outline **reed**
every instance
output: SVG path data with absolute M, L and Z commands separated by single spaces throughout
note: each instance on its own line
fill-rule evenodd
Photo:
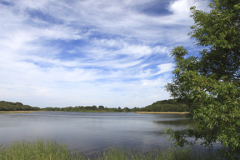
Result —
M 94 156 L 86 156 L 82 153 L 72 153 L 67 150 L 67 146 L 63 143 L 57 144 L 56 141 L 39 139 L 35 141 L 29 141 L 25 140 L 12 142 L 10 145 L 0 145 L 0 160 L 28 160 L 26 159 L 40 160 L 88 160 L 92 159 L 97 160 L 207 160 L 218 159 L 212 153 L 205 150 L 196 152 L 191 147 L 179 148 L 170 148 L 166 150 L 156 149 L 150 150 L 146 153 L 142 153 L 141 151 L 135 150 L 129 150 L 125 148 L 121 148 L 111 147 L 107 150 Z

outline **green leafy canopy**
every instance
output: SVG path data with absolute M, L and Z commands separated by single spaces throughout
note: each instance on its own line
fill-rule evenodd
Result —
M 202 145 L 208 146 L 211 150 L 213 143 L 220 141 L 223 147 L 216 152 L 221 156 L 230 159 L 240 159 L 240 72 L 240 34 L 239 30 L 240 14 L 240 0 L 212 0 L 214 1 L 208 5 L 212 8 L 209 14 L 199 10 L 196 10 L 196 7 L 190 7 L 192 13 L 191 17 L 194 19 L 195 23 L 191 28 L 193 30 L 189 34 L 191 37 L 196 39 L 197 45 L 203 46 L 208 48 L 201 51 L 199 57 L 192 56 L 188 58 L 183 58 L 189 52 L 182 46 L 178 46 L 173 49 L 170 55 L 174 57 L 174 59 L 176 66 L 173 72 L 174 75 L 173 82 L 166 85 L 166 90 L 170 92 L 172 97 L 177 98 L 179 102 L 183 102 L 188 105 L 190 114 L 186 115 L 194 122 L 192 126 L 186 129 L 175 131 L 169 128 L 170 129 L 165 130 L 165 134 L 170 135 L 169 139 L 176 145 L 182 146 L 190 143 L 185 139 L 188 137 L 195 137 L 195 140 L 201 139 L 203 140 Z

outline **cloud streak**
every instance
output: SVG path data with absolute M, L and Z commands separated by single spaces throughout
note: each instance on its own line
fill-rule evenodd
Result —
M 164 85 L 171 81 L 174 66 L 173 61 L 169 54 L 172 48 L 178 44 L 196 50 L 192 45 L 193 40 L 187 35 L 193 22 L 190 16 L 190 7 L 194 5 L 199 9 L 209 11 L 207 5 L 209 0 L 184 0 L 164 1 L 148 0 L 130 1 L 126 0 L 120 1 L 116 0 L 108 1 L 85 0 L 81 1 L 73 0 L 69 1 L 65 0 L 20 0 L 13 2 L 9 0 L 0 0 L 0 33 L 0 78 L 0 96 L 3 100 L 15 102 L 19 101 L 29 105 L 42 107 L 55 106 L 62 107 L 80 105 L 103 105 L 109 107 L 143 107 L 155 101 L 169 98 L 169 94 L 164 89 Z

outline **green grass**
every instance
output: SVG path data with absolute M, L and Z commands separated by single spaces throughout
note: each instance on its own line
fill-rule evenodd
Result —
M 97 154 L 93 156 L 86 156 L 82 153 L 72 153 L 66 149 L 68 148 L 64 143 L 58 144 L 55 141 L 39 139 L 35 141 L 29 141 L 25 140 L 12 142 L 9 146 L 0 145 L 0 160 L 88 160 L 92 159 L 97 160 L 207 160 L 218 159 L 209 152 L 203 151 L 197 152 L 193 150 L 193 149 L 189 147 L 172 149 L 170 148 L 164 151 L 158 149 L 152 150 L 146 153 L 141 153 L 143 152 L 137 150 L 133 151 L 123 148 L 108 147 L 109 149 L 102 153 Z

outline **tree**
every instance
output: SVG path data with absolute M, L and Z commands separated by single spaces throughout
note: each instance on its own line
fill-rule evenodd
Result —
M 100 105 L 98 108 L 98 109 L 103 110 L 104 108 L 104 106 Z
M 200 144 L 210 147 L 212 150 L 212 144 L 217 141 L 221 141 L 222 148 L 217 151 L 219 155 L 228 159 L 240 159 L 240 70 L 240 33 L 239 29 L 240 15 L 240 4 L 239 0 L 214 0 L 209 5 L 212 9 L 209 14 L 196 9 L 196 7 L 190 7 L 195 24 L 191 26 L 192 32 L 188 33 L 191 37 L 196 39 L 197 45 L 203 46 L 208 49 L 201 50 L 200 57 L 192 56 L 188 58 L 183 58 L 189 52 L 182 46 L 175 47 L 170 54 L 174 57 L 174 59 L 176 66 L 173 72 L 174 75 L 173 82 L 166 85 L 166 90 L 170 92 L 172 97 L 177 98 L 178 102 L 182 102 L 188 105 L 190 113 L 187 115 L 194 123 L 193 127 L 178 131 L 170 129 L 165 130 L 165 134 L 169 134 L 172 141 L 177 145 L 182 146 L 189 143 L 185 138 L 188 137 L 195 137 L 195 141 L 200 138 L 204 140 L 204 142 Z
M 92 107 L 92 110 L 97 110 L 97 108 L 94 104 Z
M 121 107 L 118 107 L 117 111 L 119 112 L 123 112 L 122 111 Z
M 123 111 L 126 112 L 130 112 L 132 110 L 127 107 L 124 107 Z

